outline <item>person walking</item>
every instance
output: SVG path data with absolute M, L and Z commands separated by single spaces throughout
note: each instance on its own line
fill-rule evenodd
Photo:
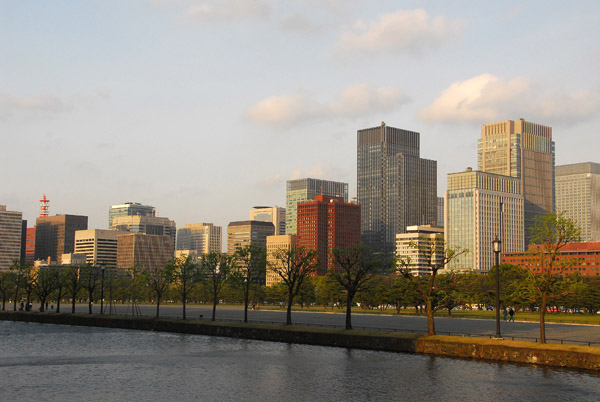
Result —
M 509 323 L 510 322 L 514 322 L 514 318 L 515 312 L 512 307 L 511 307 L 508 314 L 510 315 Z
M 503 319 L 505 323 L 507 320 L 508 312 L 506 306 L 503 310 Z

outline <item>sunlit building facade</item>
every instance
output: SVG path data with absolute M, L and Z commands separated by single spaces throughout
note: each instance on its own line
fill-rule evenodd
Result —
M 286 209 L 281 207 L 273 206 L 275 207 L 263 206 L 257 206 L 252 208 L 249 212 L 249 219 L 258 221 L 271 222 L 275 226 L 276 234 L 281 235 L 285 234 L 286 228 Z
M 77 215 L 54 215 L 56 216 L 40 217 L 36 218 L 35 245 L 35 260 L 46 260 L 49 258 L 53 261 L 57 261 L 60 265 L 62 254 L 74 253 L 75 243 L 75 232 L 79 230 L 87 230 L 88 226 L 88 217 Z
M 200 255 L 215 252 L 219 253 L 222 252 L 222 228 L 211 223 L 195 223 L 191 224 L 186 224 L 184 228 L 177 229 L 177 250 L 192 250 Z
M 443 261 L 444 255 L 444 228 L 430 225 L 416 225 L 407 227 L 406 233 L 401 233 L 396 235 L 396 256 L 404 265 L 397 267 L 400 269 L 408 269 L 412 275 L 417 276 L 431 275 L 431 264 L 439 265 Z
M 22 213 L 17 211 L 8 211 L 6 205 L 0 205 L 0 272 L 9 270 L 14 260 L 19 260 L 21 252 L 22 220 Z
M 130 269 L 134 267 L 139 270 L 151 270 L 163 268 L 174 256 L 174 252 L 173 237 L 166 235 L 154 235 L 142 233 L 129 233 L 127 234 L 118 235 L 117 242 L 117 267 L 123 269 Z
M 147 216 L 152 217 L 156 216 L 156 212 L 154 206 L 145 205 L 135 202 L 126 202 L 122 204 L 112 205 L 109 209 L 109 221 L 108 228 L 113 228 L 113 220 L 115 217 L 128 216 Z
M 274 235 L 272 236 L 268 236 L 266 240 L 267 261 L 266 282 L 266 286 L 270 286 L 277 283 L 281 282 L 282 278 L 273 270 L 269 268 L 277 265 L 280 263 L 276 257 L 277 250 L 288 250 L 296 244 L 296 235 Z

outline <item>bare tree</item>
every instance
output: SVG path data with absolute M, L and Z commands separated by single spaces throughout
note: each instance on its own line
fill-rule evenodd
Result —
M 86 289 L 88 296 L 88 310 L 89 314 L 92 314 L 92 309 L 94 298 L 94 292 L 97 287 L 100 276 L 100 269 L 95 265 L 91 264 L 87 264 L 82 266 L 79 273 L 82 286 Z
M 531 240 L 535 245 L 530 247 L 529 267 L 528 272 L 530 276 L 528 284 L 535 298 L 539 302 L 540 310 L 540 343 L 546 343 L 545 324 L 545 317 L 547 310 L 548 302 L 564 296 L 570 292 L 569 283 L 564 277 L 564 269 L 573 263 L 573 259 L 558 259 L 561 251 L 568 243 L 580 241 L 580 230 L 572 219 L 567 217 L 562 213 L 549 213 L 536 219 L 535 223 L 531 230 Z
M 279 249 L 273 252 L 274 262 L 269 267 L 272 271 L 278 274 L 287 288 L 288 297 L 287 304 L 287 308 L 286 325 L 292 325 L 291 312 L 294 297 L 297 295 L 306 277 L 314 273 L 318 264 L 316 251 L 306 249 L 300 246 L 291 246 L 290 248 L 286 248 Z
M 81 267 L 77 266 L 66 266 L 64 273 L 64 286 L 67 293 L 71 299 L 71 313 L 74 314 L 75 312 L 76 301 L 79 293 L 82 288 L 83 283 L 80 279 L 80 275 Z
M 168 268 L 172 273 L 174 283 L 178 292 L 181 297 L 183 308 L 183 319 L 186 320 L 186 305 L 189 294 L 196 286 L 200 281 L 200 273 L 198 264 L 194 262 L 191 256 L 185 255 L 172 260 Z
M 168 290 L 171 283 L 173 283 L 173 272 L 171 263 L 161 267 L 155 266 L 154 268 L 144 272 L 144 278 L 151 292 L 156 298 L 156 318 L 159 318 L 160 303 L 165 294 Z
M 440 238 L 423 238 L 416 242 L 411 242 L 410 247 L 417 249 L 419 259 L 429 267 L 429 275 L 423 278 L 413 275 L 411 271 L 412 265 L 409 257 L 405 258 L 400 257 L 396 259 L 398 271 L 411 282 L 413 286 L 420 294 L 425 304 L 428 328 L 428 335 L 435 335 L 435 331 L 434 314 L 439 308 L 443 308 L 446 303 L 445 298 L 450 297 L 448 288 L 442 287 L 440 282 L 437 277 L 440 270 L 447 266 L 450 262 L 459 256 L 468 252 L 466 249 L 456 250 L 446 248 L 444 240 Z M 453 283 L 452 276 L 455 274 L 451 271 L 449 280 L 444 282 L 451 287 Z
M 230 277 L 235 267 L 235 257 L 220 253 L 213 253 L 215 252 L 203 255 L 201 262 L 202 275 L 207 284 L 212 295 L 213 305 L 211 321 L 215 321 L 216 317 L 216 309 L 221 291 L 223 286 Z
M 248 323 L 248 313 L 249 295 L 251 286 L 259 284 L 260 280 L 265 277 L 266 271 L 266 248 L 252 244 L 239 248 L 235 253 L 235 258 L 237 263 L 235 273 L 235 277 L 242 282 L 244 293 L 244 322 Z
M 339 267 L 331 274 L 346 291 L 346 324 L 345 328 L 348 330 L 352 329 L 351 318 L 351 310 L 356 293 L 364 289 L 375 275 L 383 273 L 384 261 L 377 259 L 361 245 L 357 245 L 342 250 L 334 249 L 333 252 L 336 262 Z

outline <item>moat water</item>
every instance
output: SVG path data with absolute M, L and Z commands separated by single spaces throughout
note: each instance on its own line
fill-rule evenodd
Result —
M 255 341 L 205 336 L 0 321 L 0 401 L 388 401 L 392 400 L 405 401 L 600 401 L 600 374 L 522 365 L 483 362 L 458 359 Z

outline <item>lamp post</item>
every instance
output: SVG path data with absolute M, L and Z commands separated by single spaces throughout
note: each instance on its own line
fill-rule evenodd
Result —
M 500 278 L 499 255 L 501 251 L 501 242 L 496 235 L 496 239 L 492 241 L 493 249 L 495 254 L 496 276 L 496 333 L 495 338 L 501 339 L 502 338 L 500 330 Z
M 101 309 L 100 313 L 102 316 L 103 312 L 103 308 L 104 292 L 104 283 L 105 269 L 105 265 L 101 265 Z

